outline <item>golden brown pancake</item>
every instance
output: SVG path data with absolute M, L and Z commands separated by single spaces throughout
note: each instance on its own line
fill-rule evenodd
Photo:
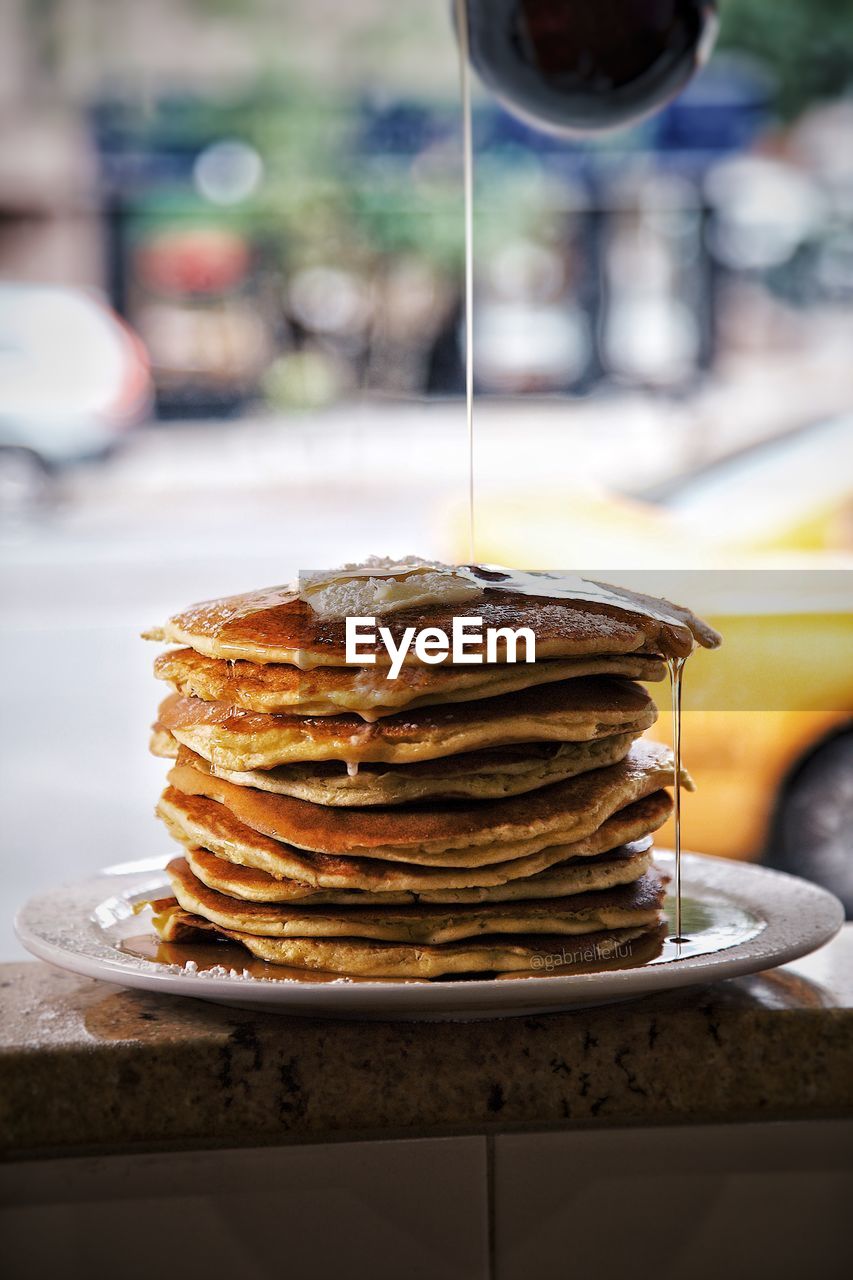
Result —
M 558 597 L 559 590 L 571 579 L 548 574 L 526 575 L 527 586 L 537 582 L 544 594 L 536 596 L 516 590 L 503 590 L 500 584 L 511 585 L 507 572 L 468 566 L 483 587 L 482 594 L 463 606 L 440 606 L 395 612 L 380 619 L 398 642 L 406 627 L 438 627 L 450 633 L 453 618 L 461 613 L 482 618 L 484 628 L 530 628 L 535 632 L 537 659 L 568 658 L 594 654 L 641 654 L 685 657 L 697 643 L 710 647 L 718 645 L 720 636 L 687 609 L 615 588 L 619 604 Z M 288 586 L 278 586 L 197 604 L 146 633 L 146 638 L 184 645 L 210 657 L 268 663 L 288 663 L 308 670 L 319 665 L 346 666 L 345 618 L 322 618 Z M 379 663 L 389 662 L 384 648 L 377 644 L 374 653 Z M 418 663 L 414 653 L 408 654 L 407 662 Z M 506 651 L 498 649 L 499 662 Z
M 314 890 L 365 890 L 373 892 L 415 892 L 422 895 L 438 890 L 494 886 L 536 873 L 568 859 L 593 856 L 642 837 L 659 828 L 671 814 L 672 802 L 668 792 L 661 790 L 633 801 L 627 796 L 621 807 L 614 801 L 614 811 L 587 833 L 568 843 L 541 848 L 537 853 L 491 863 L 481 860 L 469 866 L 446 867 L 351 856 L 342 857 L 302 850 L 265 836 L 242 823 L 223 805 L 201 796 L 188 796 L 174 788 L 166 789 L 156 809 L 172 836 L 189 848 L 203 848 L 231 862 L 263 871 L 282 883 L 282 901 L 310 896 Z
M 255 956 L 274 965 L 290 967 L 295 981 L 299 970 L 339 974 L 342 978 L 407 979 L 432 979 L 450 975 L 486 976 L 492 974 L 515 974 L 529 976 L 562 975 L 646 963 L 661 951 L 663 933 L 660 925 L 590 933 L 577 937 L 549 935 L 488 936 L 463 942 L 426 946 L 343 938 L 264 938 L 216 926 L 202 917 L 164 900 L 154 923 L 161 938 L 168 943 L 192 943 L 208 934 L 240 943 Z
M 530 793 L 487 804 L 456 802 L 343 810 L 238 786 L 186 764 L 177 764 L 168 775 L 169 784 L 188 796 L 202 796 L 224 805 L 240 822 L 269 837 L 301 849 L 333 855 L 367 857 L 442 866 L 469 866 L 521 857 L 551 845 L 568 843 L 591 833 L 607 817 L 626 804 L 674 783 L 672 753 L 662 744 L 640 740 L 621 762 Z
M 305 899 L 303 892 L 306 886 L 279 880 L 253 867 L 237 865 L 202 848 L 186 848 L 186 862 L 196 878 L 210 888 L 229 897 L 256 903 L 307 901 L 314 905 L 405 905 L 420 902 L 455 904 L 517 901 L 526 899 L 565 896 L 634 882 L 650 868 L 652 856 L 652 838 L 648 836 L 598 855 L 575 858 L 529 876 L 490 887 L 459 889 L 434 889 L 419 893 L 400 891 L 376 893 L 358 889 L 314 891 Z M 620 821 L 617 814 L 610 822 L 612 839 Z
M 634 655 L 594 656 L 559 661 L 471 666 L 404 666 L 395 679 L 388 679 L 386 667 L 341 668 L 327 666 L 304 672 L 292 665 L 213 659 L 186 648 L 161 653 L 154 663 L 155 676 L 172 684 L 181 694 L 265 714 L 293 713 L 314 716 L 356 713 L 367 721 L 412 708 L 501 696 L 537 685 L 596 675 L 615 675 L 649 682 L 663 680 L 667 668 L 658 658 Z
M 242 771 L 307 761 L 381 762 L 407 764 L 490 747 L 542 741 L 587 741 L 617 734 L 641 732 L 653 724 L 658 712 L 648 693 L 633 682 L 617 678 L 595 677 L 530 688 L 508 696 L 436 707 L 419 708 L 368 723 L 356 715 L 313 717 L 290 715 L 264 715 L 173 693 L 159 708 L 156 730 L 167 729 L 176 739 L 220 769 Z
M 155 721 L 152 726 L 149 738 L 149 749 L 152 755 L 160 758 L 171 759 L 176 759 L 182 750 L 187 750 L 181 746 L 169 730 Z
M 199 915 L 220 927 L 265 937 L 337 937 L 435 945 L 491 934 L 551 934 L 570 935 L 656 923 L 664 892 L 660 877 L 653 868 L 629 885 L 555 898 L 471 905 L 351 906 L 327 907 L 253 903 L 233 899 L 211 889 L 197 880 L 184 859 L 175 859 L 167 869 L 176 899 L 185 910 Z
M 585 743 L 530 743 L 456 755 L 409 765 L 362 764 L 352 773 L 340 761 L 285 765 L 271 770 L 231 771 L 213 766 L 165 733 L 152 739 L 153 753 L 175 759 L 238 785 L 334 807 L 361 807 L 452 799 L 493 800 L 521 794 L 622 760 L 636 739 L 634 734 L 615 735 Z

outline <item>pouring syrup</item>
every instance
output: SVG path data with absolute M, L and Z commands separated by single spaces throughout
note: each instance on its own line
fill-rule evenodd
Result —
M 595 6 L 555 0 L 453 0 L 460 61 L 464 165 L 466 414 L 468 441 L 468 525 L 470 562 L 476 564 L 473 327 L 474 322 L 473 147 L 470 63 L 509 110 L 535 126 L 569 134 L 581 134 L 626 125 L 656 110 L 683 88 L 694 72 L 708 60 L 718 29 L 715 0 L 600 0 Z M 682 682 L 686 656 L 667 658 L 670 679 L 674 759 L 675 895 L 675 943 L 679 951 L 688 940 L 682 934 L 681 777 Z

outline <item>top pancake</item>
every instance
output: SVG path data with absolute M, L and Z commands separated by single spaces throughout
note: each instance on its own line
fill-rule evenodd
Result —
M 438 627 L 450 633 L 454 616 L 473 615 L 482 618 L 483 628 L 530 628 L 536 635 L 536 659 L 573 658 L 588 655 L 635 653 L 668 657 L 687 656 L 696 644 L 714 648 L 720 641 L 716 632 L 687 609 L 616 588 L 607 602 L 562 596 L 556 575 L 525 575 L 527 591 L 504 589 L 498 582 L 513 584 L 509 574 L 474 566 L 469 570 L 482 585 L 482 593 L 460 606 L 442 605 L 401 610 L 380 618 L 398 643 L 406 627 Z M 279 586 L 200 603 L 174 616 L 165 625 L 148 631 L 145 637 L 188 646 L 211 658 L 243 659 L 258 663 L 289 663 L 306 670 L 319 666 L 347 666 L 344 617 L 321 617 L 288 586 Z M 388 665 L 388 656 L 382 644 L 361 646 L 365 653 L 374 653 L 377 665 Z M 505 660 L 506 649 L 498 646 L 498 661 Z M 406 663 L 417 664 L 418 660 L 411 650 Z M 541 583 L 542 596 L 528 593 Z M 477 645 L 470 645 L 469 653 L 478 653 Z

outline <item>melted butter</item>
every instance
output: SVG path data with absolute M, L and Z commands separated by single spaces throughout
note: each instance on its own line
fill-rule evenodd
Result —
M 577 574 L 551 571 L 523 571 L 485 564 L 481 570 L 490 575 L 488 580 L 480 579 L 490 590 L 505 591 L 538 598 L 566 599 L 580 603 L 588 602 L 616 608 L 643 617 L 648 617 L 692 635 L 688 625 L 677 609 L 666 601 L 638 595 L 616 586 L 584 578 Z
M 371 578 L 384 579 L 399 577 L 410 577 L 435 571 L 442 571 L 463 575 L 467 573 L 464 567 L 453 566 L 439 561 L 431 561 L 415 556 L 409 556 L 395 561 L 388 557 L 378 557 L 374 556 L 361 563 L 350 563 L 333 570 L 311 572 L 300 575 L 300 585 L 302 590 L 346 581 Z
M 381 615 L 408 608 L 426 608 L 459 604 L 481 594 L 483 587 L 468 569 L 411 557 L 399 562 L 374 558 L 362 565 L 351 565 L 339 570 L 303 575 L 300 581 L 300 597 L 321 618 Z

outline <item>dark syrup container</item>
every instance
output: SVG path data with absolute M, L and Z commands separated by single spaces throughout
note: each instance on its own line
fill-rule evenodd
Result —
M 710 54 L 718 26 L 715 0 L 467 0 L 471 63 L 484 83 L 510 111 L 536 127 L 572 134 L 595 132 L 625 126 L 656 110 L 678 93 Z

